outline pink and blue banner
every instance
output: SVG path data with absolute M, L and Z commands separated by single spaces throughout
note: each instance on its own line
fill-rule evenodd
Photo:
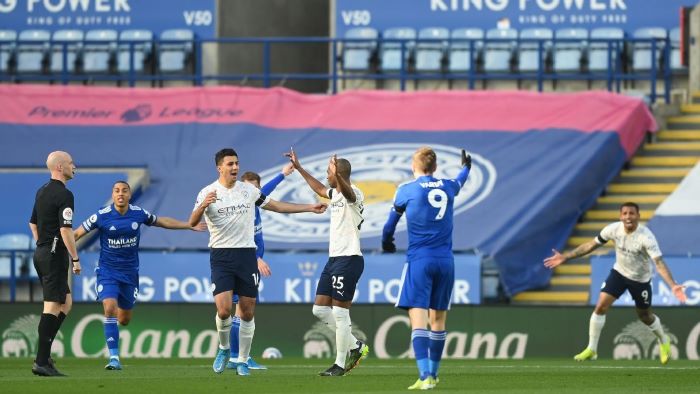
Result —
M 274 177 L 287 160 L 281 155 L 293 146 L 305 167 L 320 180 L 325 181 L 328 158 L 333 154 L 350 159 L 353 167 L 352 180 L 366 193 L 365 221 L 361 230 L 363 250 L 380 250 L 380 237 L 397 185 L 411 178 L 411 155 L 419 146 L 430 145 L 438 152 L 438 177 L 455 177 L 460 168 L 460 148 L 465 148 L 475 160 L 471 175 L 455 204 L 454 249 L 474 252 L 495 262 L 508 295 L 547 285 L 551 273 L 540 264 L 553 247 L 562 247 L 580 215 L 585 212 L 643 140 L 645 133 L 657 127 L 643 101 L 604 92 L 569 94 L 543 94 L 524 92 L 483 92 L 451 91 L 406 93 L 379 91 L 348 92 L 334 96 L 306 95 L 283 89 L 219 88 L 129 89 L 62 87 L 0 86 L 0 134 L 3 144 L 0 166 L 43 166 L 47 152 L 60 148 L 72 153 L 78 167 L 146 166 L 152 180 L 137 204 L 156 213 L 183 219 L 189 217 L 197 192 L 217 177 L 213 153 L 226 146 L 238 151 L 242 171 L 257 171 L 264 180 Z M 265 212 L 262 218 L 267 250 L 327 250 L 328 215 L 283 215 Z M 143 233 L 141 246 L 150 248 L 185 249 L 206 247 L 207 235 L 148 228 Z M 305 203 L 316 199 L 299 174 L 292 174 L 277 187 L 272 198 Z M 396 240 L 400 249 L 406 246 L 405 222 L 399 223 Z M 108 197 L 111 190 L 94 190 Z M 92 212 L 75 212 L 78 218 Z

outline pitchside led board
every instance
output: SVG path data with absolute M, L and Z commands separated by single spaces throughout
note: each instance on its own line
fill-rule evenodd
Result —
M 0 0 L 0 28 L 19 31 L 34 29 L 54 31 L 62 29 L 78 29 L 82 30 L 103 29 L 110 29 L 119 31 L 131 29 L 143 29 L 151 31 L 157 35 L 165 29 L 191 29 L 199 38 L 214 38 L 216 33 L 216 0 Z
M 145 252 L 140 254 L 140 285 L 138 302 L 213 302 L 210 277 L 209 254 L 205 252 L 191 253 L 165 253 Z M 272 276 L 262 278 L 259 286 L 261 303 L 310 303 L 314 301 L 317 282 L 327 260 L 327 254 L 319 253 L 297 254 L 266 253 L 265 259 L 271 266 Z M 394 304 L 398 297 L 405 258 L 403 254 L 366 254 L 363 273 L 356 290 L 354 302 L 375 304 L 388 303 Z M 452 298 L 452 304 L 480 304 L 480 258 L 474 255 L 458 254 L 455 258 L 455 282 Z M 97 294 L 95 270 L 99 257 L 99 253 L 83 253 L 81 257 L 83 274 L 75 277 L 72 292 L 75 301 L 95 301 Z
M 677 283 L 682 284 L 687 287 L 685 291 L 688 298 L 687 305 L 692 306 L 700 305 L 700 258 L 672 257 L 665 257 L 663 258 Z M 601 287 L 613 266 L 615 261 L 615 256 L 605 256 L 593 257 L 591 260 L 592 274 L 591 272 L 590 301 L 590 305 L 595 305 L 598 300 Z M 652 292 L 652 307 L 659 306 L 676 306 L 680 304 L 673 294 L 670 288 L 663 280 L 654 269 L 654 273 L 651 280 Z M 616 305 L 634 306 L 634 302 L 629 293 L 625 292 L 616 303 Z
M 590 28 L 605 27 L 620 27 L 629 34 L 640 27 L 661 27 L 670 29 L 680 25 L 680 6 L 694 6 L 698 1 L 692 0 L 380 0 L 335 0 L 335 35 L 342 38 L 347 30 L 356 27 L 372 27 L 380 31 L 394 27 L 411 27 L 417 29 L 429 27 L 444 27 L 450 29 L 469 27 L 487 29 L 509 26 L 518 30 L 541 27 L 553 29 L 575 27 Z

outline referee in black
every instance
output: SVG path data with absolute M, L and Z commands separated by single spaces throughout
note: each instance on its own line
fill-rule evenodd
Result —
M 39 339 L 37 355 L 31 371 L 36 375 L 45 376 L 66 376 L 57 370 L 50 356 L 52 343 L 61 325 L 73 304 L 68 283 L 69 261 L 73 262 L 73 273 L 79 274 L 81 269 L 72 228 L 72 222 L 74 206 L 74 198 L 72 192 L 67 189 L 65 183 L 74 177 L 76 168 L 70 155 L 61 151 L 56 151 L 49 154 L 46 163 L 52 178 L 37 191 L 34 207 L 29 225 L 37 246 L 34 256 L 34 264 L 43 289 L 43 311 L 38 328 Z

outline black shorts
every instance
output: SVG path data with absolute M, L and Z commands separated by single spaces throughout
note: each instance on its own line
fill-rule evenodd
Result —
M 34 266 L 36 270 L 43 289 L 43 301 L 56 302 L 63 304 L 66 302 L 66 297 L 70 292 L 68 284 L 69 255 L 66 249 L 58 248 L 52 254 L 49 246 L 39 246 L 35 251 L 33 258 Z
M 318 295 L 329 296 L 336 300 L 343 301 L 351 301 L 354 296 L 357 284 L 364 269 L 364 261 L 363 256 L 346 256 L 330 257 L 320 276 L 316 293 Z
M 217 248 L 210 250 L 210 258 L 212 290 L 214 296 L 220 293 L 233 290 L 238 296 L 256 298 L 258 294 L 258 287 L 260 276 L 257 265 L 256 248 Z
M 651 282 L 638 282 L 627 278 L 614 269 L 611 269 L 610 273 L 605 282 L 603 283 L 601 291 L 611 295 L 617 299 L 627 290 L 628 290 L 635 302 L 636 307 L 640 309 L 647 309 L 651 307 L 652 295 Z

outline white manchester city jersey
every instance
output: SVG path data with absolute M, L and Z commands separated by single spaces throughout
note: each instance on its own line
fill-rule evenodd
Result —
M 623 222 L 616 222 L 606 226 L 596 238 L 597 244 L 602 244 L 610 240 L 614 241 L 616 253 L 616 261 L 613 268 L 621 274 L 629 279 L 639 282 L 647 282 L 651 280 L 652 274 L 651 259 L 663 256 L 654 235 L 646 226 L 639 224 L 636 230 L 628 235 L 625 231 Z
M 330 228 L 329 257 L 362 255 L 360 247 L 360 228 L 363 221 L 362 217 L 364 196 L 360 190 L 354 185 L 351 186 L 356 198 L 355 203 L 349 203 L 343 194 L 334 189 L 327 189 L 327 195 L 330 200 L 330 209 L 331 213 Z
M 269 202 L 269 197 L 265 196 L 261 198 L 262 194 L 257 188 L 247 183 L 238 181 L 229 189 L 220 184 L 218 180 L 200 190 L 194 208 L 195 209 L 203 202 L 207 194 L 213 191 L 217 192 L 217 200 L 205 209 L 204 216 L 210 235 L 209 248 L 255 248 L 254 235 L 255 205 L 264 206 Z

